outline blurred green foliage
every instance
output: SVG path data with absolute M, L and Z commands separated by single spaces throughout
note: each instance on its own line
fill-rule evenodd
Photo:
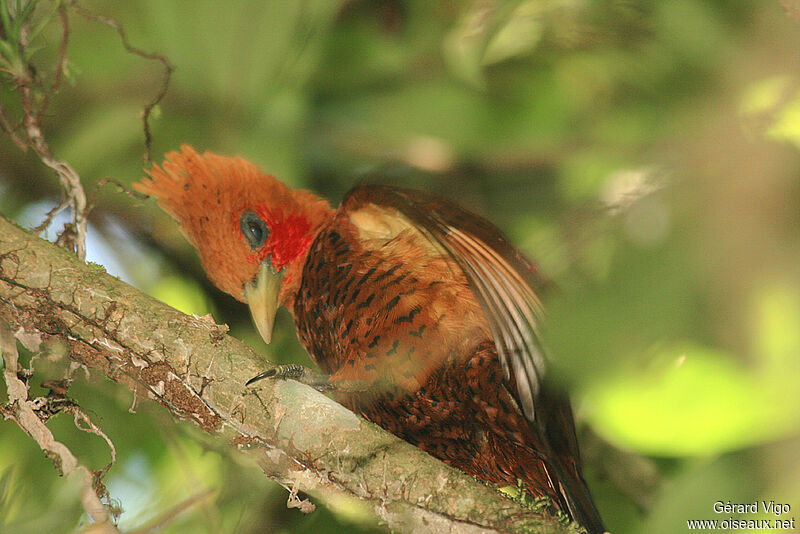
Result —
M 795 52 L 800 25 L 775 2 L 692 0 L 343 1 L 145 0 L 124 3 L 95 0 L 80 5 L 121 22 L 133 46 L 165 55 L 177 68 L 153 125 L 155 158 L 185 142 L 220 153 L 243 155 L 294 186 L 312 188 L 336 203 L 351 185 L 380 180 L 440 193 L 494 220 L 559 285 L 548 299 L 547 340 L 553 355 L 552 375 L 568 384 L 575 398 L 589 483 L 612 533 L 684 533 L 687 519 L 715 519 L 714 501 L 777 500 L 800 510 L 800 120 L 800 74 Z M 181 423 L 177 428 L 160 407 L 142 404 L 129 414 L 132 396 L 95 375 L 69 390 L 113 439 L 120 457 L 105 481 L 124 509 L 121 526 L 139 525 L 205 486 L 215 495 L 169 525 L 165 532 L 332 532 L 378 529 L 353 503 L 332 503 L 307 517 L 283 506 L 288 493 Z M 69 78 L 51 102 L 43 126 L 54 153 L 78 169 L 88 190 L 103 177 L 130 183 L 142 175 L 141 109 L 160 89 L 162 65 L 126 52 L 114 30 L 70 11 Z M 289 314 L 281 314 L 269 349 L 260 342 L 243 306 L 212 288 L 173 222 L 152 205 L 107 187 L 101 190 L 91 220 L 90 258 L 186 313 L 211 313 L 272 360 L 309 362 L 296 340 Z M 69 532 L 81 518 L 77 494 L 18 429 L 7 422 L 0 429 L 0 529 L 4 532 Z M 33 227 L 61 196 L 55 179 L 37 160 L 3 137 L 0 141 L 0 212 Z M 50 425 L 94 469 L 108 462 L 108 450 L 99 438 L 81 433 L 62 415 Z M 32 36 L 40 46 L 30 58 L 42 73 L 51 73 L 61 36 L 55 19 Z M 0 104 L 15 121 L 20 112 L 13 85 L 4 73 Z M 34 381 L 60 377 L 64 365 L 37 360 Z M 32 15 L 46 21 L 56 3 L 42 0 Z M 34 3 L 0 0 L 3 16 Z M 18 51 L 2 45 L 2 66 L 9 70 Z M 14 42 L 13 22 L 4 20 L 2 43 Z

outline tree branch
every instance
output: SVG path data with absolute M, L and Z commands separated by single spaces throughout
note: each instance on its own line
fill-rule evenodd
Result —
M 52 433 L 45 423 L 36 413 L 32 402 L 28 400 L 28 389 L 24 382 L 17 376 L 18 356 L 16 341 L 4 320 L 0 316 L 0 350 L 4 366 L 3 372 L 8 394 L 10 408 L 2 411 L 5 418 L 11 418 L 38 444 L 48 457 L 52 459 L 63 476 L 76 476 L 81 482 L 81 500 L 85 511 L 94 522 L 109 523 L 110 515 L 93 489 L 93 475 L 85 466 L 81 465 L 71 451 L 63 443 L 56 441 Z
M 401 532 L 495 532 L 558 533 L 577 532 L 545 512 L 525 509 L 493 489 L 453 469 L 364 420 L 313 389 L 293 381 L 262 381 L 259 388 L 244 388 L 244 382 L 265 367 L 250 347 L 224 334 L 227 328 L 195 316 L 186 316 L 105 273 L 101 267 L 80 262 L 73 254 L 54 246 L 0 217 L 0 315 L 14 330 L 39 331 L 44 342 L 56 336 L 68 344 L 70 357 L 132 390 L 137 388 L 167 407 L 175 417 L 191 421 L 213 435 L 253 457 L 267 475 L 288 487 L 319 494 L 344 493 L 363 499 L 391 529 Z

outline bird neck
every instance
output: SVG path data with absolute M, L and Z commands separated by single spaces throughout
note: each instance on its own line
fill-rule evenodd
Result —
M 302 240 L 302 248 L 296 256 L 285 265 L 285 273 L 279 297 L 280 304 L 284 306 L 293 314 L 295 298 L 299 291 L 302 280 L 302 273 L 310 248 L 320 231 L 332 221 L 335 212 L 326 201 L 316 197 L 304 199 L 301 203 L 305 209 L 303 209 L 303 215 L 309 223 L 309 229 Z

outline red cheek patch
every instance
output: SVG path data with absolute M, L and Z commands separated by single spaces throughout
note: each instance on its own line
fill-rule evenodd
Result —
M 254 210 L 265 221 L 270 233 L 264 246 L 247 258 L 253 263 L 262 263 L 268 256 L 272 256 L 272 263 L 277 271 L 297 258 L 307 250 L 311 243 L 310 228 L 310 223 L 306 218 L 299 215 L 291 214 L 287 215 L 268 211 L 261 205 Z

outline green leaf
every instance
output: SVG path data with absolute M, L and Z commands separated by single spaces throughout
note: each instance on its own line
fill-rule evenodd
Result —
M 2 21 L 2 25 L 6 35 L 6 39 L 12 40 L 14 36 L 12 32 L 11 18 L 9 10 L 9 5 L 5 2 L 0 2 L 0 21 Z
M 760 444 L 790 435 L 800 429 L 800 408 L 796 401 L 796 376 L 784 373 L 782 381 L 761 369 L 756 372 L 738 363 L 733 356 L 722 351 L 690 343 L 663 349 L 648 368 L 630 371 L 593 386 L 587 397 L 589 408 L 589 419 L 597 432 L 615 445 L 641 453 L 666 456 L 706 456 Z
M 29 42 L 31 42 L 38 37 L 46 26 L 51 22 L 54 15 L 59 6 L 59 2 L 53 2 L 49 12 L 41 16 L 39 20 L 30 28 L 29 33 Z

